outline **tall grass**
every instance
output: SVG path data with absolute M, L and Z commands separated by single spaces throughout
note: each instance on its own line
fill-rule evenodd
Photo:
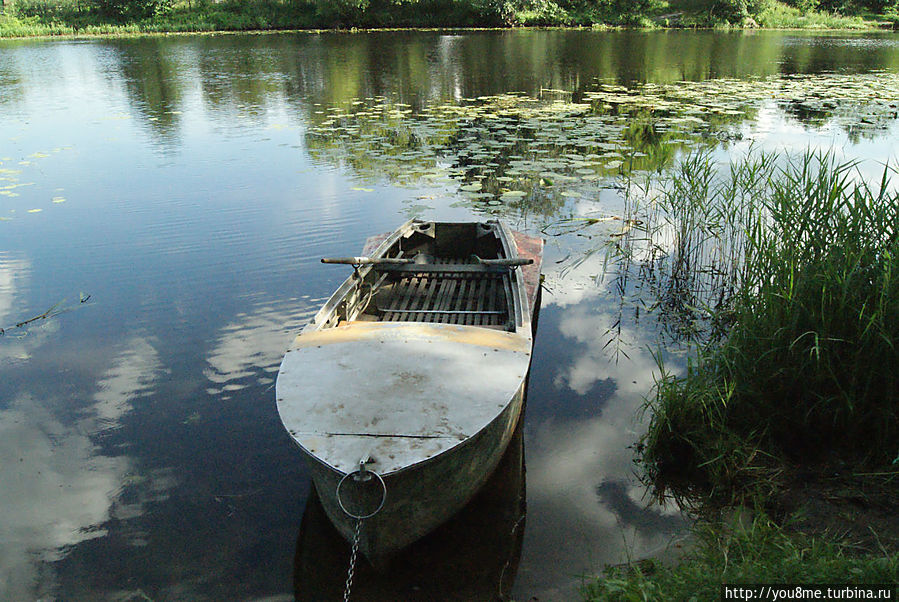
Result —
M 727 178 L 716 177 L 705 155 L 688 158 L 664 189 L 655 223 L 655 234 L 667 230 L 670 247 L 653 276 L 663 299 L 674 313 L 698 312 L 707 318 L 707 335 L 683 377 L 664 375 L 648 408 L 652 415 L 649 430 L 641 442 L 643 466 L 660 495 L 668 488 L 686 495 L 697 488 L 727 493 L 756 472 L 783 461 L 823 462 L 837 455 L 844 460 L 885 465 L 894 459 L 899 448 L 899 247 L 899 195 L 889 182 L 895 171 L 886 167 L 879 182 L 864 182 L 853 163 L 839 163 L 829 154 L 809 154 L 781 165 L 774 156 L 755 156 L 733 167 Z
M 24 37 L 45 36 L 71 34 L 73 31 L 72 27 L 56 22 L 50 23 L 42 23 L 39 17 L 32 17 L 18 18 L 14 16 L 6 14 L 0 14 L 0 37 Z
M 804 11 L 781 2 L 769 2 L 754 16 L 757 22 L 761 27 L 776 29 L 863 29 L 867 27 L 863 18 L 859 16 L 850 16 L 826 12 Z

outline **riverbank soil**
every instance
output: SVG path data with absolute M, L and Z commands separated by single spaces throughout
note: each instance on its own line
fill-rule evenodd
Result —
M 877 473 L 858 471 L 851 466 L 835 463 L 812 468 L 794 466 L 784 467 L 778 478 L 779 484 L 768 501 L 768 514 L 785 525 L 788 531 L 800 532 L 810 536 L 826 538 L 845 544 L 851 549 L 864 554 L 899 553 L 899 513 L 896 508 L 899 497 L 899 473 Z
M 899 491 L 899 472 L 863 472 L 837 462 L 812 468 L 784 465 L 751 484 L 743 483 L 754 492 L 736 497 L 725 503 L 698 495 L 680 501 L 692 505 L 696 521 L 687 538 L 679 541 L 662 555 L 606 568 L 602 576 L 583 585 L 582 598 L 590 602 L 629 600 L 720 600 L 722 584 L 872 584 L 896 586 L 899 581 L 899 524 L 895 504 Z

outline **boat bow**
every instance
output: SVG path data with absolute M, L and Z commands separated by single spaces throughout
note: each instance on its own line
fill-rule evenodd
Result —
M 521 388 L 528 371 L 531 349 L 531 334 L 452 324 L 429 323 L 351 322 L 340 326 L 298 335 L 282 362 L 276 389 L 279 413 L 289 433 L 308 455 L 344 474 L 357 469 L 361 458 L 370 458 L 369 467 L 385 476 L 433 458 L 472 437 L 497 418 Z

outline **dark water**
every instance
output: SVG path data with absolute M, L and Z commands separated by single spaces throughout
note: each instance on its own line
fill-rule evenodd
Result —
M 424 542 L 419 575 L 405 573 L 395 600 L 427 593 L 426 575 L 484 584 L 483 597 L 510 586 L 515 599 L 572 599 L 581 578 L 606 564 L 663 551 L 683 530 L 676 510 L 650 507 L 633 475 L 632 446 L 642 429 L 637 410 L 652 387 L 660 323 L 618 292 L 600 251 L 621 224 L 601 222 L 590 230 L 569 228 L 578 218 L 616 213 L 622 204 L 621 167 L 585 168 L 584 115 L 554 102 L 578 103 L 599 85 L 667 84 L 687 90 L 706 80 L 779 83 L 788 74 L 868 79 L 879 107 L 859 120 L 855 96 L 826 106 L 783 97 L 670 139 L 631 128 L 636 114 L 609 115 L 626 126 L 619 148 L 639 149 L 641 174 L 664 169 L 689 147 L 709 143 L 720 158 L 760 149 L 832 148 L 838 156 L 863 160 L 863 171 L 894 158 L 899 36 L 837 34 L 528 31 L 515 32 L 239 35 L 113 40 L 0 42 L 0 327 L 7 330 L 0 340 L 0 599 L 292 599 L 295 584 L 328 588 L 346 571 L 345 556 L 315 516 L 307 473 L 277 417 L 272 387 L 280 359 L 293 335 L 347 274 L 318 263 L 320 256 L 356 254 L 367 236 L 391 230 L 409 216 L 457 220 L 498 214 L 520 230 L 547 235 L 544 292 L 521 449 L 527 469 L 498 476 L 497 492 L 471 520 L 452 524 L 446 543 Z M 505 157 L 485 175 L 483 148 L 512 135 L 495 106 L 534 100 L 556 112 L 530 123 L 512 158 L 536 174 L 523 189 Z M 473 106 L 488 106 L 481 114 L 433 118 L 434 107 Z M 508 559 L 474 578 L 477 556 Z M 513 93 L 517 100 L 463 100 Z M 552 144 L 533 142 L 551 130 L 559 133 Z M 483 196 L 462 189 L 483 180 Z M 371 573 L 359 592 L 378 585 Z M 51 309 L 48 318 L 16 326 Z M 463 588 L 456 599 L 481 597 Z

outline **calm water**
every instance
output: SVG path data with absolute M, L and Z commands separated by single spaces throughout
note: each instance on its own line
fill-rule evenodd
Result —
M 721 160 L 757 149 L 832 148 L 838 156 L 862 159 L 861 174 L 877 173 L 879 163 L 895 158 L 899 36 L 760 34 L 531 32 L 232 35 L 121 40 L 0 42 L 0 324 L 7 332 L 0 340 L 0 599 L 289 599 L 323 580 L 344 578 L 345 549 L 330 538 L 309 496 L 308 475 L 277 417 L 272 387 L 281 357 L 292 337 L 347 273 L 319 264 L 320 256 L 356 254 L 367 236 L 390 230 L 412 215 L 446 220 L 500 215 L 519 229 L 547 236 L 544 291 L 521 448 L 484 506 L 421 547 L 419 572 L 406 572 L 384 599 L 423 596 L 438 575 L 446 592 L 500 557 L 495 583 L 511 583 L 515 599 L 572 599 L 582 576 L 615 562 L 664 550 L 684 529 L 676 510 L 648 506 L 633 475 L 632 446 L 641 429 L 637 411 L 652 385 L 661 324 L 606 276 L 602 248 L 621 232 L 613 219 L 584 223 L 577 218 L 615 215 L 623 204 L 620 174 L 660 171 L 692 146 L 709 145 Z M 739 104 L 722 94 L 716 117 L 662 113 L 672 124 L 646 129 L 646 113 L 612 110 L 618 101 L 590 94 L 669 86 L 674 95 L 732 79 L 788 91 Z M 876 88 L 867 98 L 835 92 L 851 75 Z M 821 75 L 824 90 L 816 95 L 781 82 L 816 82 Z M 360 592 L 380 578 L 362 573 Z M 52 308 L 51 317 L 17 327 Z M 460 589 L 462 599 L 482 596 Z

